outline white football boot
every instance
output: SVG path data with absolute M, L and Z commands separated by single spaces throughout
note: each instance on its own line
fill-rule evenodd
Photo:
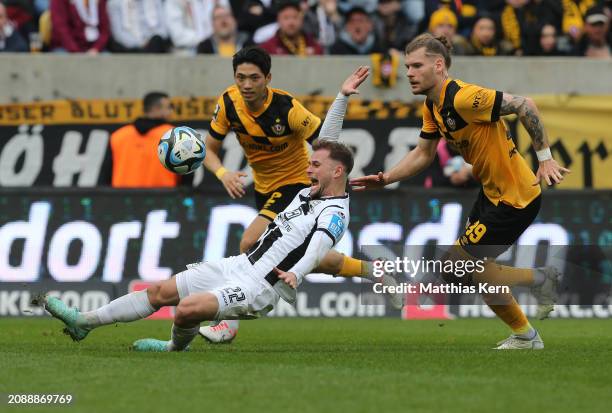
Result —
M 520 336 L 513 334 L 508 337 L 508 338 L 497 343 L 497 346 L 493 349 L 500 350 L 539 350 L 544 348 L 544 344 L 537 330 L 535 336 L 531 339 L 524 338 Z
M 199 334 L 210 343 L 215 344 L 220 344 L 224 343 L 229 344 L 236 337 L 239 325 L 239 320 L 221 320 L 210 324 L 209 326 L 201 327 L 199 330 Z
M 534 271 L 539 271 L 544 274 L 545 280 L 542 284 L 531 287 L 531 292 L 536 299 L 538 304 L 536 314 L 536 318 L 540 320 L 548 318 L 551 312 L 554 311 L 554 306 L 558 298 L 557 290 L 559 279 L 561 275 L 557 268 L 550 266 L 537 268 Z

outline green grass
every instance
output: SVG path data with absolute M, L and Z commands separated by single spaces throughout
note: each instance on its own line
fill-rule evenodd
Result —
M 76 400 L 68 410 L 74 412 L 291 412 L 477 412 L 544 412 L 609 411 L 612 401 L 610 386 L 612 375 L 612 320 L 550 320 L 537 325 L 545 341 L 546 349 L 538 352 L 496 352 L 489 348 L 508 333 L 497 320 L 405 321 L 390 319 L 271 319 L 243 322 L 237 340 L 231 345 L 211 346 L 198 337 L 189 353 L 149 354 L 129 352 L 129 345 L 136 339 L 146 337 L 167 338 L 170 330 L 170 322 L 145 321 L 102 328 L 95 331 L 82 343 L 74 343 L 61 333 L 60 322 L 49 319 L 0 319 L 0 393 L 72 393 Z M 4 395 L 0 411 L 34 411 L 26 407 L 8 407 Z M 63 408 L 51 407 L 47 411 L 58 412 Z

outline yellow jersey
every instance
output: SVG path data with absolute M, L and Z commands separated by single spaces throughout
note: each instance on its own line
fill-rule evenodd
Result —
M 258 112 L 252 113 L 246 106 L 237 86 L 233 85 L 226 90 L 218 100 L 214 115 L 210 125 L 209 132 L 212 137 L 221 140 L 231 131 L 235 131 L 238 141 L 244 150 L 247 160 L 253 171 L 255 191 L 266 194 L 282 186 L 296 183 L 311 184 L 306 172 L 309 162 L 309 155 L 307 149 L 307 142 L 312 143 L 318 136 L 322 120 L 310 112 L 299 102 L 288 93 L 280 89 L 268 88 L 267 98 L 263 106 Z
M 500 202 L 521 209 L 525 207 L 541 193 L 540 185 L 532 186 L 536 179 L 533 172 L 516 148 L 511 136 L 500 116 L 503 93 L 457 80 L 445 80 L 441 93 L 439 106 L 426 98 L 423 109 L 423 124 L 420 136 L 426 139 L 437 139 L 444 137 L 450 145 L 457 149 L 465 160 L 473 166 L 473 176 L 481 182 L 485 196 L 497 206 Z

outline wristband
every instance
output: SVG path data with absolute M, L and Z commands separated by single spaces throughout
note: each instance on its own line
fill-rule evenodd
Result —
M 546 148 L 539 151 L 536 151 L 536 155 L 538 159 L 539 162 L 541 162 L 552 159 L 552 155 L 549 147 Z
M 216 177 L 220 180 L 221 180 L 223 176 L 224 176 L 227 171 L 227 169 L 222 166 L 215 172 Z

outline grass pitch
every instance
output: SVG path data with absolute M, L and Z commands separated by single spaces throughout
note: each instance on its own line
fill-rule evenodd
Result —
M 612 377 L 612 320 L 549 320 L 537 324 L 547 347 L 541 352 L 498 352 L 490 349 L 495 342 L 508 336 L 505 328 L 498 320 L 406 321 L 391 319 L 271 319 L 243 322 L 237 339 L 230 345 L 208 345 L 198 336 L 189 353 L 147 354 L 131 352 L 128 346 L 136 339 L 145 337 L 168 338 L 171 324 L 164 321 L 144 321 L 100 328 L 81 343 L 74 343 L 60 332 L 61 324 L 54 319 L 0 319 L 0 392 L 2 396 L 0 411 L 146 412 L 384 412 L 388 411 L 439 412 L 544 412 L 609 411 L 612 401 L 610 382 Z M 28 407 L 7 405 L 7 393 L 71 393 L 76 399 L 70 407 Z

